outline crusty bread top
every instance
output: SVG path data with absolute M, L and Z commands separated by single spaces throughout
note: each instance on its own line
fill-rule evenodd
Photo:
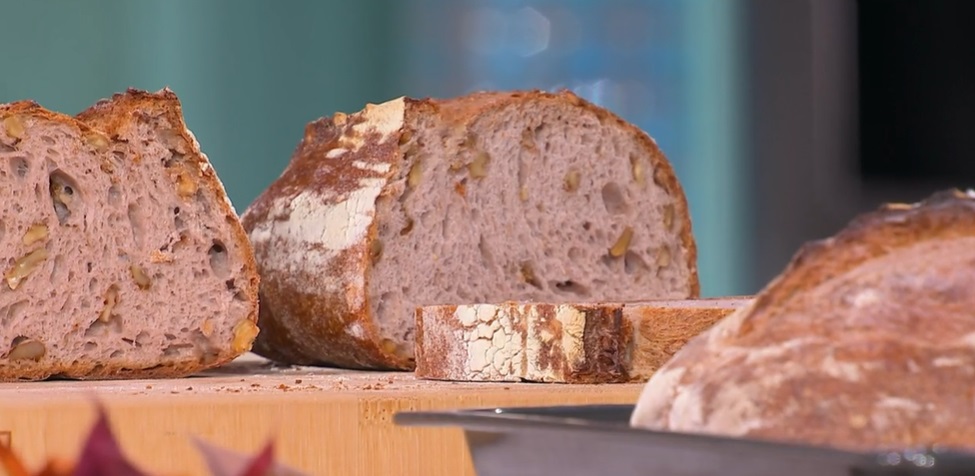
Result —
M 50 298 L 0 302 L 9 319 L 15 305 L 33 316 L 28 328 L 5 321 L 5 339 L 21 339 L 17 332 L 35 332 L 44 323 L 43 333 L 65 332 L 56 338 L 49 335 L 31 336 L 46 341 L 47 357 L 0 364 L 0 379 L 38 379 L 54 374 L 74 378 L 176 377 L 225 363 L 249 349 L 256 330 L 258 277 L 252 249 L 221 183 L 184 122 L 179 98 L 167 88 L 155 93 L 132 89 L 101 101 L 74 117 L 45 109 L 34 101 L 25 100 L 0 105 L 0 150 L 24 166 L 20 183 L 8 187 L 6 203 L 12 206 L 4 220 L 8 232 L 24 228 L 25 222 L 44 223 L 45 246 L 51 258 L 18 290 L 29 293 L 31 286 L 49 286 Z M 205 238 L 220 241 L 209 259 L 225 259 L 216 266 L 228 276 L 213 276 L 208 283 L 226 296 L 204 296 L 213 307 L 232 306 L 229 315 L 202 315 L 207 304 L 196 303 L 171 280 L 191 282 L 198 270 L 190 268 L 207 260 L 210 242 L 196 242 Z M 53 205 L 30 204 L 16 191 L 28 181 L 40 180 L 39 173 L 45 177 L 31 192 L 50 189 Z M 74 199 L 85 213 L 72 215 L 69 207 L 55 199 L 55 177 L 72 181 Z M 173 318 L 172 329 L 148 327 L 162 313 Z M 160 163 L 144 163 L 151 147 Z M 112 309 L 126 311 L 124 328 Z M 174 230 L 177 240 L 167 230 L 184 223 L 186 229 Z M 19 255 L 24 250 L 8 249 L 6 255 Z M 156 282 L 152 267 L 167 284 Z M 151 307 L 167 300 L 172 301 L 161 309 Z M 0 343 L 0 349 L 6 353 L 9 340 Z M 187 305 L 198 308 L 182 314 Z M 71 315 L 57 316 L 56 308 Z M 188 348 L 196 349 L 198 354 L 189 355 Z M 188 250 L 203 245 L 202 252 Z M 131 345 L 127 355 L 122 348 Z M 157 350 L 164 355 L 151 356 Z
M 970 382 L 975 372 L 975 267 L 975 194 L 956 191 L 940 192 L 915 205 L 889 205 L 859 217 L 833 237 L 808 244 L 797 253 L 784 272 L 758 295 L 752 305 L 737 311 L 688 344 L 649 381 L 632 416 L 632 424 L 641 427 L 772 439 L 861 450 L 938 445 L 975 449 L 975 414 L 971 410 Z
M 404 336 L 391 337 L 383 333 L 373 314 L 376 297 L 368 296 L 375 251 L 372 247 L 380 231 L 375 219 L 380 200 L 394 201 L 401 197 L 406 170 L 411 170 L 404 153 L 419 132 L 410 129 L 413 122 L 435 117 L 444 139 L 476 121 L 484 121 L 488 113 L 516 105 L 535 103 L 570 104 L 633 135 L 649 153 L 654 173 L 652 180 L 674 199 L 673 218 L 680 240 L 680 267 L 687 270 L 687 295 L 668 297 L 698 297 L 700 289 L 697 271 L 697 255 L 685 195 L 669 163 L 648 135 L 609 112 L 568 93 L 525 92 L 477 93 L 454 99 L 395 99 L 351 115 L 339 114 L 309 123 L 288 167 L 249 207 L 242 219 L 254 245 L 262 275 L 261 332 L 254 350 L 272 359 L 296 363 L 327 363 L 345 367 L 389 368 L 412 369 L 412 353 L 406 345 L 411 333 L 405 327 L 412 317 L 407 314 L 396 318 L 404 323 Z M 328 224 L 322 217 L 342 217 L 347 221 Z M 457 193 L 463 195 L 462 183 Z

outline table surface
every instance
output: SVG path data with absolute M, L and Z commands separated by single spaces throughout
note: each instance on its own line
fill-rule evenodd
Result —
M 15 451 L 37 466 L 50 457 L 73 458 L 92 423 L 96 400 L 107 408 L 114 429 L 124 449 L 137 464 L 162 474 L 205 474 L 204 463 L 191 441 L 196 437 L 229 449 L 253 454 L 272 437 L 280 460 L 310 474 L 374 475 L 474 475 L 462 431 L 455 428 L 407 428 L 394 425 L 391 418 L 396 412 L 506 406 L 541 406 L 618 403 L 635 403 L 643 384 L 571 385 L 567 384 L 425 381 L 408 372 L 369 372 L 310 367 L 283 367 L 249 354 L 225 366 L 189 378 L 175 379 L 111 381 L 51 381 L 0 384 L 0 438 L 7 434 Z

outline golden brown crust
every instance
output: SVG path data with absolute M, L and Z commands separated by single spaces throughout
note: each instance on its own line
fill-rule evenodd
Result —
M 334 283 L 333 278 L 349 272 L 364 274 L 367 263 L 366 239 L 351 247 L 338 252 L 323 269 L 316 269 L 313 273 L 283 271 L 264 265 L 258 265 L 262 277 L 260 334 L 255 342 L 254 351 L 273 360 L 308 365 L 327 363 L 348 368 L 401 368 L 409 364 L 394 355 L 384 353 L 378 346 L 378 330 L 370 316 L 367 298 L 353 303 L 348 298 L 350 283 Z M 275 202 L 292 201 L 301 194 L 310 192 L 322 196 L 331 196 L 333 203 L 341 202 L 353 191 L 360 179 L 374 177 L 376 172 L 353 167 L 355 160 L 368 163 L 392 162 L 398 136 L 380 143 L 381 138 L 372 134 L 362 138 L 362 146 L 328 162 L 322 159 L 331 151 L 345 146 L 340 140 L 354 137 L 354 126 L 363 119 L 355 115 L 348 119 L 343 115 L 338 118 L 322 118 L 307 125 L 304 136 L 285 171 L 248 208 L 242 219 L 243 227 L 251 232 L 260 223 L 289 220 L 291 214 L 276 215 Z M 251 239 L 256 255 L 260 257 L 276 250 L 268 248 L 297 245 L 283 243 L 280 236 L 269 240 Z M 361 325 L 362 337 L 354 338 L 345 331 L 354 324 Z M 341 287 L 332 294 L 322 291 L 332 283 Z M 374 222 L 368 233 L 375 235 Z M 294 248 L 296 254 L 306 250 Z
M 364 121 L 372 105 L 359 113 L 319 119 L 309 124 L 286 169 L 250 206 L 241 219 L 258 256 L 261 277 L 262 331 L 255 344 L 255 352 L 274 360 L 299 364 L 325 364 L 351 368 L 412 370 L 415 366 L 412 359 L 382 347 L 368 297 L 370 263 L 368 245 L 376 237 L 376 222 L 371 224 L 365 237 L 354 245 L 338 251 L 320 269 L 295 271 L 294 267 L 277 263 L 273 266 L 261 262 L 280 260 L 287 254 L 295 258 L 315 251 L 308 245 L 271 233 L 274 224 L 288 221 L 292 212 L 285 210 L 297 197 L 312 194 L 322 198 L 321 208 L 345 201 L 363 179 L 388 178 L 399 172 L 401 152 L 397 147 L 409 118 L 421 114 L 437 114 L 448 127 L 463 128 L 491 111 L 530 101 L 551 101 L 571 104 L 595 115 L 600 121 L 612 123 L 634 134 L 648 151 L 655 171 L 654 181 L 674 199 L 676 220 L 681 226 L 680 235 L 689 273 L 689 298 L 700 295 L 696 249 L 685 195 L 670 164 L 649 136 L 617 116 L 568 92 L 517 91 L 476 93 L 453 99 L 403 99 L 403 120 L 399 128 L 385 136 L 370 133 L 361 138 L 354 127 Z M 389 165 L 388 172 L 376 172 L 362 168 L 362 163 Z M 326 158 L 339 148 L 342 153 Z
M 701 334 L 725 317 L 752 302 L 752 297 L 727 298 L 711 306 L 687 308 L 683 307 L 635 307 L 631 309 L 631 321 L 636 323 L 636 332 L 630 343 L 630 351 L 632 362 L 632 380 L 637 381 L 645 381 L 670 360 L 688 341 Z
M 937 192 L 916 205 L 883 204 L 878 210 L 858 216 L 833 237 L 804 244 L 791 259 L 785 270 L 764 289 L 757 297 L 749 318 L 743 323 L 740 334 L 745 337 L 753 328 L 765 325 L 764 311 L 771 306 L 778 308 L 786 306 L 791 298 L 804 289 L 812 288 L 849 270 L 869 260 L 926 239 L 961 237 L 975 233 L 975 220 L 970 220 L 969 215 L 975 207 L 971 196 L 957 189 Z
M 970 311 L 975 303 L 972 244 L 975 240 L 975 194 L 952 190 L 937 193 L 916 205 L 887 205 L 858 217 L 832 237 L 803 245 L 782 273 L 761 291 L 752 305 L 733 314 L 690 342 L 648 382 L 631 421 L 637 426 L 665 430 L 713 433 L 870 451 L 931 445 L 975 449 L 975 426 L 968 383 L 975 374 L 975 322 Z
M 239 283 L 238 288 L 248 302 L 253 302 L 247 320 L 257 323 L 257 300 L 259 281 L 256 263 L 247 236 L 226 196 L 224 187 L 201 151 L 196 140 L 188 130 L 183 119 L 181 105 L 176 95 L 167 88 L 156 93 L 132 89 L 109 98 L 102 100 L 74 117 L 46 109 L 34 101 L 26 100 L 0 105 L 0 120 L 13 115 L 29 116 L 77 128 L 81 133 L 96 132 L 108 135 L 111 140 L 117 140 L 116 131 L 124 126 L 136 114 L 144 114 L 148 111 L 164 115 L 188 146 L 187 160 L 193 160 L 204 188 L 220 199 L 214 201 L 232 230 L 233 238 L 244 258 L 242 265 L 245 275 L 251 277 L 244 283 Z M 5 365 L 0 375 L 0 380 L 42 380 L 52 376 L 83 379 L 173 378 L 180 377 L 225 364 L 242 353 L 232 351 L 228 342 L 226 347 L 213 357 L 205 360 L 189 359 L 183 362 L 148 367 L 134 362 L 130 365 L 109 365 L 80 361 L 59 370 L 30 366 Z

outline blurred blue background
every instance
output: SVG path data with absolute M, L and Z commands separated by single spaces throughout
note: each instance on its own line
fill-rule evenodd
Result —
M 240 212 L 283 170 L 308 121 L 339 111 L 350 112 L 400 95 L 446 97 L 481 89 L 567 88 L 637 124 L 656 139 L 673 164 L 688 196 L 700 253 L 700 273 L 705 296 L 752 293 L 779 271 L 801 242 L 831 234 L 855 213 L 874 207 L 879 199 L 917 199 L 935 185 L 885 181 L 880 186 L 862 179 L 851 165 L 856 159 L 857 11 L 871 0 L 420 0 L 409 1 L 105 0 L 97 2 L 0 0 L 0 102 L 28 98 L 70 114 L 127 87 L 155 90 L 168 85 L 181 97 L 187 122 L 202 143 Z

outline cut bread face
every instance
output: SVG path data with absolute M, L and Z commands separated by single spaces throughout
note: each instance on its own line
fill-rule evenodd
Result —
M 585 304 L 517 303 L 429 306 L 417 309 L 416 375 L 420 378 L 440 380 L 517 382 L 590 383 L 644 382 L 688 340 L 710 327 L 713 323 L 750 302 L 749 296 L 692 300 L 665 300 L 641 303 Z
M 258 277 L 250 246 L 224 190 L 195 139 L 184 125 L 179 101 L 169 89 L 154 93 L 131 90 L 96 104 L 75 118 L 52 112 L 28 100 L 0 106 L 0 179 L 4 184 L 0 223 L 0 262 L 5 276 L 0 286 L 0 380 L 36 380 L 54 376 L 79 379 L 183 376 L 224 363 L 249 350 L 256 333 Z
M 687 344 L 647 382 L 630 422 L 642 428 L 773 440 L 861 451 L 939 446 L 975 450 L 975 416 L 971 411 L 971 382 L 975 361 L 975 232 L 975 194 L 952 191 L 936 194 L 916 205 L 890 205 L 857 218 L 835 236 L 803 246 L 786 269 L 759 294 L 751 305 L 736 311 Z
M 345 367 L 410 369 L 414 368 L 415 311 L 418 306 L 512 301 L 567 302 L 629 301 L 696 297 L 699 292 L 695 248 L 685 197 L 672 169 L 651 138 L 619 118 L 568 93 L 480 93 L 449 100 L 396 99 L 348 116 L 341 114 L 311 123 L 288 168 L 247 210 L 242 219 L 253 243 L 262 277 L 261 329 L 254 351 L 272 359 L 296 364 L 327 364 Z

